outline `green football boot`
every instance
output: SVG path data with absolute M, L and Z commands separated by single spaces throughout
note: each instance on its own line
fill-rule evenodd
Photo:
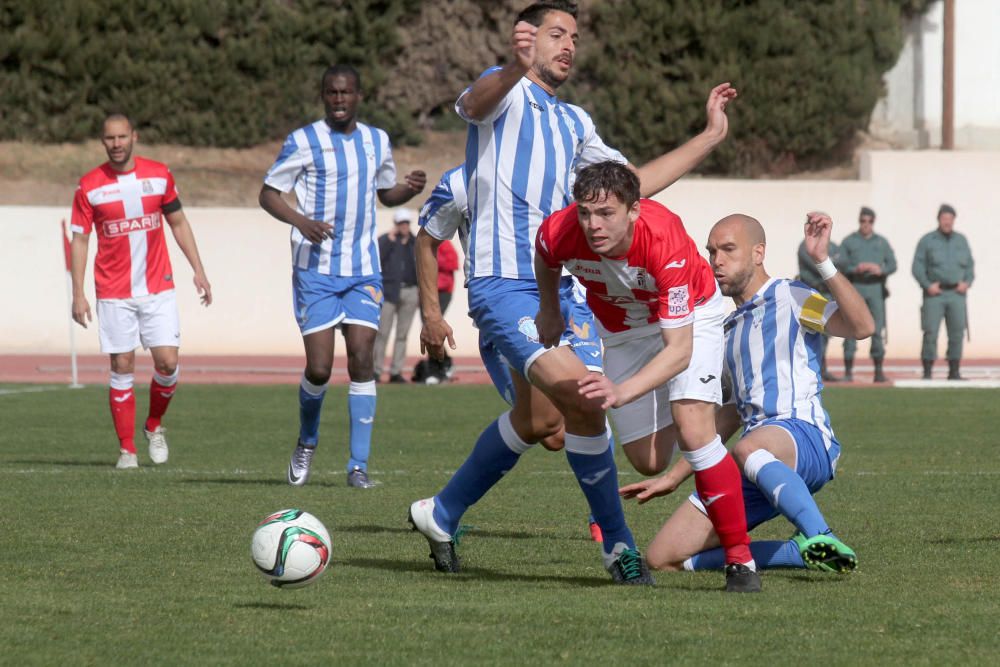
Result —
M 830 534 L 821 534 L 807 539 L 802 533 L 797 533 L 791 537 L 798 547 L 802 558 L 807 568 L 820 571 L 846 573 L 853 571 L 857 566 L 857 556 L 853 550 L 834 536 Z

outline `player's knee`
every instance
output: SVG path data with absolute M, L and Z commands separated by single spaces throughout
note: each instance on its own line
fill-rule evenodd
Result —
M 318 364 L 307 366 L 304 373 L 307 380 L 314 385 L 320 386 L 328 383 L 331 375 L 331 371 L 330 367 Z
M 539 441 L 542 446 L 546 449 L 554 452 L 563 450 L 565 444 L 564 431 L 560 429 L 557 433 L 540 439 Z
M 656 544 L 651 544 L 647 549 L 645 556 L 647 563 L 650 569 L 658 571 L 679 571 L 683 570 L 683 559 L 678 560 L 675 554 L 672 553 L 669 548 L 657 548 Z
M 735 460 L 742 470 L 747 460 L 758 448 L 745 440 L 739 440 L 733 447 L 731 451 Z
M 178 364 L 177 360 L 168 360 L 166 361 L 158 361 L 154 362 L 154 368 L 157 373 L 163 376 L 170 377 L 174 375 L 177 370 Z

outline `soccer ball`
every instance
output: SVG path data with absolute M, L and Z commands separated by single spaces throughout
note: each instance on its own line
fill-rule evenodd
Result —
M 299 588 L 313 583 L 325 570 L 329 562 L 331 550 L 331 541 L 327 529 L 315 516 L 299 509 L 285 509 L 267 516 L 257 527 L 252 538 L 252 558 L 255 565 L 264 577 L 274 586 L 284 588 Z

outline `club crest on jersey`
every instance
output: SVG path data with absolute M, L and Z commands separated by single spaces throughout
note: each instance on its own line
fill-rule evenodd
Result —
M 649 291 L 648 280 L 648 275 L 645 269 L 639 268 L 636 273 L 635 280 L 636 288 L 645 291 Z
M 139 217 L 108 221 L 104 221 L 103 225 L 105 237 L 115 237 L 127 235 L 133 232 L 154 230 L 160 228 L 161 224 L 160 213 L 156 212 L 151 214 L 145 215 Z
M 687 285 L 668 288 L 668 311 L 671 316 L 681 316 L 689 314 L 689 294 Z
M 154 189 L 152 184 L 146 179 L 144 179 L 140 182 L 142 183 L 141 188 L 144 195 L 149 195 L 154 194 Z
M 371 285 L 366 285 L 364 288 L 365 290 L 371 297 L 376 304 L 381 304 L 383 300 L 383 291 Z
M 764 317 L 765 307 L 763 305 L 755 307 L 751 312 L 752 318 L 752 327 L 759 327 Z
M 533 318 L 529 317 L 522 317 L 518 323 L 518 329 L 530 342 L 537 343 L 539 342 L 537 328 Z

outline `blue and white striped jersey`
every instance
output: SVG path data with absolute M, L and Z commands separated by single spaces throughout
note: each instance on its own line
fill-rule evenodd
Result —
M 450 240 L 457 232 L 465 258 L 463 269 L 467 285 L 470 271 L 469 242 L 470 227 L 468 205 L 464 176 L 464 165 L 460 165 L 445 172 L 420 211 L 419 224 L 434 238 L 440 240 Z
M 298 212 L 307 217 L 334 225 L 333 235 L 317 247 L 293 227 L 291 233 L 292 262 L 296 269 L 343 277 L 376 275 L 380 273 L 376 236 L 375 210 L 377 190 L 388 189 L 396 185 L 396 172 L 388 136 L 383 130 L 358 123 L 355 131 L 348 135 L 333 131 L 323 119 L 292 132 L 287 138 L 277 159 L 265 176 L 264 183 L 282 192 L 295 191 Z
M 820 378 L 821 336 L 825 335 L 825 325 L 837 310 L 837 305 L 802 282 L 771 278 L 755 295 L 727 317 L 724 323 L 726 369 L 733 381 L 734 396 L 745 430 L 750 431 L 767 420 L 794 418 L 813 424 L 829 439 L 834 438 L 829 418 L 821 402 L 822 383 Z
M 515 86 L 486 118 L 476 122 L 464 113 L 462 99 L 468 89 L 456 101 L 456 110 L 469 124 L 466 148 L 466 180 L 471 221 L 471 278 L 493 276 L 520 279 L 533 279 L 534 242 L 538 227 L 544 218 L 570 204 L 576 172 L 590 164 L 606 160 L 627 161 L 621 153 L 605 145 L 589 115 L 579 107 L 561 101 L 525 77 Z

